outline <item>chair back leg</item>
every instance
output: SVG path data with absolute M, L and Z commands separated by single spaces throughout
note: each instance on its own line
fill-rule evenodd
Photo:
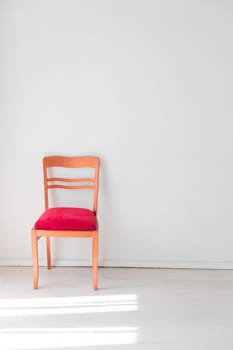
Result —
M 50 237 L 47 236 L 46 238 L 46 242 L 47 258 L 47 265 L 48 269 L 51 269 L 51 248 L 50 241 Z

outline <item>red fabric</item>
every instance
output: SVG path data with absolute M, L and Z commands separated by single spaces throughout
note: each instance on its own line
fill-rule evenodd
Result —
M 53 230 L 81 231 L 92 231 L 96 230 L 97 226 L 97 222 L 96 217 L 92 211 L 88 209 L 82 208 L 70 208 L 56 207 L 54 208 L 50 208 L 44 211 L 40 218 L 36 222 L 34 226 L 35 229 Z

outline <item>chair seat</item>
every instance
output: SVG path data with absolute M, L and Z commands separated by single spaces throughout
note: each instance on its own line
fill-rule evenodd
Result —
M 82 208 L 56 207 L 54 208 L 50 208 L 44 211 L 36 222 L 34 226 L 35 229 L 42 230 L 73 231 L 93 231 L 97 229 L 97 222 L 96 217 L 92 211 L 88 209 Z

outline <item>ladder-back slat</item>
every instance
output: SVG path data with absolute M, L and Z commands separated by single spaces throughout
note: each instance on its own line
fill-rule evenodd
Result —
M 94 190 L 95 188 L 94 186 L 88 185 L 81 185 L 77 186 L 67 185 L 48 185 L 47 188 L 50 189 L 54 189 L 58 188 L 63 189 L 89 189 Z
M 95 182 L 95 179 L 93 178 L 47 178 L 47 182 Z

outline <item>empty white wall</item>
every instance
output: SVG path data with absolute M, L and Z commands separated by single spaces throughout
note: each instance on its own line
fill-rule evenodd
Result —
M 0 113 L 0 194 L 0 264 L 31 264 L 30 228 L 43 207 L 41 157 L 52 154 L 75 155 L 94 154 L 101 158 L 100 200 L 99 205 L 100 235 L 100 261 L 101 265 L 130 266 L 233 267 L 233 97 L 233 2 L 226 0 L 156 0 L 118 0 L 80 1 L 60 0 L 16 1 L 0 1 Z M 53 244 L 54 263 L 68 265 L 85 264 L 89 262 L 90 249 L 89 242 L 59 240 Z M 41 242 L 41 259 L 45 256 Z

